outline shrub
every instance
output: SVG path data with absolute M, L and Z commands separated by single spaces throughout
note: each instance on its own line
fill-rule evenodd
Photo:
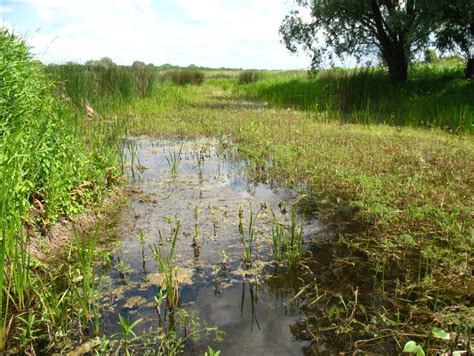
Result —
M 257 71 L 244 71 L 239 74 L 239 83 L 242 84 L 247 84 L 256 82 L 262 79 L 263 77 L 262 73 L 261 73 Z

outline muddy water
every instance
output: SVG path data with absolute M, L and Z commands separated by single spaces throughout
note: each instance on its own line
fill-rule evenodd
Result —
M 103 282 L 104 303 L 109 311 L 103 315 L 102 324 L 108 334 L 119 331 L 117 314 L 127 315 L 133 320 L 144 318 L 137 330 L 142 332 L 158 324 L 154 298 L 159 291 L 161 278 L 149 245 L 163 245 L 169 240 L 179 219 L 181 226 L 177 239 L 175 260 L 180 287 L 180 306 L 190 313 L 195 313 L 202 324 L 219 327 L 226 335 L 220 343 L 204 338 L 186 343 L 185 353 L 202 355 L 209 345 L 226 355 L 299 354 L 307 343 L 296 341 L 289 326 L 301 318 L 297 308 L 292 308 L 289 300 L 296 290 L 288 283 L 267 283 L 267 279 L 275 274 L 275 268 L 271 263 L 271 231 L 274 215 L 281 221 L 288 221 L 290 207 L 296 196 L 290 191 L 248 181 L 245 172 L 245 162 L 235 159 L 233 151 L 225 147 L 217 148 L 217 142 L 204 139 L 193 141 L 166 140 L 146 137 L 141 137 L 127 142 L 130 170 L 130 183 L 128 189 L 128 203 L 122 212 L 117 229 L 120 244 L 116 250 L 110 274 Z M 247 228 L 250 211 L 259 211 L 253 269 L 247 270 L 244 266 L 239 230 L 239 209 L 243 210 L 244 224 Z M 304 221 L 305 234 L 317 233 L 321 227 L 317 221 Z M 176 173 L 172 173 L 167 159 L 181 151 L 181 157 Z M 199 230 L 199 249 L 193 242 L 196 226 Z

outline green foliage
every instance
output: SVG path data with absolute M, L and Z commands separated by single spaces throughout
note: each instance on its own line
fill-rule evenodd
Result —
M 296 0 L 297 4 L 310 12 L 311 20 L 307 22 L 303 19 L 298 11 L 294 11 L 285 18 L 280 30 L 283 36 L 283 40 L 290 51 L 295 52 L 301 47 L 313 56 L 313 67 L 318 65 L 326 59 L 332 62 L 334 54 L 342 58 L 347 53 L 359 59 L 368 54 L 373 53 L 379 54 L 388 66 L 391 83 L 406 81 L 408 65 L 413 55 L 414 50 L 421 48 L 428 42 L 430 33 L 436 25 L 429 10 L 431 2 L 426 0 L 402 1 L 392 1 L 388 2 L 376 0 L 367 1 L 351 0 L 316 1 Z M 323 32 L 324 42 L 319 38 Z
M 171 238 L 171 245 L 168 252 L 164 251 L 165 245 L 162 249 L 157 242 L 151 248 L 154 257 L 159 267 L 160 272 L 164 276 L 161 287 L 165 292 L 168 308 L 173 308 L 177 306 L 179 302 L 179 284 L 177 278 L 177 268 L 174 264 L 174 259 L 176 243 L 181 226 L 180 220 L 176 220 L 176 224 L 173 230 L 173 235 Z M 164 243 L 164 239 L 162 238 L 161 231 L 159 231 L 161 242 Z
M 451 338 L 449 333 L 442 329 L 437 327 L 433 327 L 432 332 L 433 336 L 439 339 L 444 340 L 450 340 Z

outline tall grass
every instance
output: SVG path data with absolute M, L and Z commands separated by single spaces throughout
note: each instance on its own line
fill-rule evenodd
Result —
M 343 69 L 324 70 L 312 76 L 302 73 L 281 73 L 269 75 L 263 80 L 243 86 L 236 86 L 234 90 L 236 94 L 254 99 L 265 100 L 278 107 L 300 109 L 315 112 L 321 120 L 339 120 L 344 122 L 368 124 L 373 123 L 384 123 L 392 125 L 409 126 L 435 127 L 457 132 L 469 132 L 474 130 L 474 82 L 463 80 L 462 66 L 450 64 L 436 66 L 419 64 L 412 67 L 409 82 L 396 85 L 390 84 L 382 68 L 371 68 L 347 70 Z
M 46 72 L 52 76 L 52 78 L 58 82 L 57 89 L 57 94 L 62 95 L 70 99 L 77 108 L 84 108 L 87 102 L 101 110 L 107 109 L 113 104 L 119 104 L 125 102 L 129 102 L 133 99 L 151 96 L 157 76 L 153 68 L 146 66 L 121 66 L 113 64 L 106 65 L 98 63 L 86 65 L 76 64 L 71 64 L 59 65 L 51 64 L 45 67 Z
M 3 30 L 0 33 L 0 266 L 0 352 L 6 349 L 8 326 L 31 305 L 35 305 L 34 313 L 47 313 L 47 304 L 49 290 L 56 290 L 56 278 L 37 284 L 44 276 L 40 269 L 33 268 L 37 263 L 30 258 L 28 248 L 31 237 L 26 234 L 25 224 L 38 226 L 43 230 L 63 216 L 76 214 L 87 204 L 100 198 L 118 175 L 119 150 L 116 142 L 120 132 L 120 124 L 112 125 L 103 122 L 85 123 L 64 99 L 54 95 L 55 87 L 44 71 L 42 65 L 31 57 L 28 46 L 19 38 Z

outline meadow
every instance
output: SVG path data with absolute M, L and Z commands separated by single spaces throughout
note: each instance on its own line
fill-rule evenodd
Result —
M 380 351 L 369 346 L 377 340 L 394 339 L 400 351 L 409 340 L 433 352 L 470 348 L 474 316 L 472 309 L 472 278 L 474 170 L 473 111 L 474 83 L 462 79 L 462 66 L 457 62 L 437 65 L 413 64 L 407 84 L 391 85 L 383 68 L 324 70 L 310 76 L 303 71 L 277 72 L 204 71 L 201 75 L 189 74 L 191 84 L 186 84 L 186 74 L 167 74 L 156 68 L 69 64 L 44 66 L 32 59 L 24 42 L 4 32 L 1 39 L 1 120 L 0 132 L 1 250 L 0 349 L 61 351 L 99 336 L 95 350 L 133 350 L 135 324 L 119 316 L 123 331 L 113 338 L 100 330 L 100 279 L 96 267 L 110 263 L 107 243 L 99 241 L 103 233 L 91 231 L 81 238 L 73 238 L 60 254 L 68 260 L 42 261 L 29 251 L 33 240 L 38 249 L 47 249 L 48 242 L 38 243 L 58 221 L 74 218 L 87 209 L 98 210 L 114 187 L 123 185 L 125 161 L 122 138 L 146 135 L 157 137 L 217 138 L 222 148 L 235 147 L 238 156 L 248 162 L 248 174 L 254 182 L 265 182 L 298 190 L 297 212 L 318 217 L 334 234 L 332 242 L 315 242 L 314 247 L 330 251 L 336 244 L 352 252 L 346 256 L 333 255 L 334 269 L 368 269 L 370 283 L 383 301 L 378 311 L 370 308 L 370 299 L 361 292 L 367 285 L 348 285 L 336 291 L 328 280 L 318 278 L 318 252 L 295 253 L 293 244 L 277 251 L 287 251 L 288 266 L 301 265 L 301 281 L 294 296 L 307 316 L 304 327 L 312 342 L 308 350 L 316 352 L 320 338 L 336 340 L 348 350 Z M 160 302 L 178 306 L 172 263 L 174 247 L 164 256 L 156 245 L 152 252 L 166 274 L 165 293 Z M 252 225 L 241 231 L 244 261 L 251 265 L 253 237 Z M 288 237 L 276 224 L 272 241 L 279 246 Z M 172 151 L 166 159 L 177 171 L 182 151 Z M 161 344 L 173 350 L 176 344 L 162 342 L 177 335 L 161 334 Z M 302 239 L 296 232 L 296 218 L 292 216 L 292 241 Z M 80 336 L 69 340 L 71 330 L 81 330 Z M 172 245 L 176 240 L 180 224 L 177 220 Z

